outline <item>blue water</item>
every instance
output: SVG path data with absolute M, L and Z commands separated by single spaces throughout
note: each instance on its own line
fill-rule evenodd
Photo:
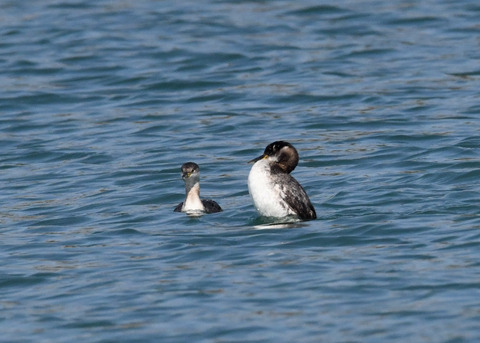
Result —
M 480 338 L 480 40 L 478 1 L 288 1 L 106 1 L 25 1 L 7 0 L 0 2 L 0 329 L 3 342 L 478 342 Z M 302 183 L 317 211 L 318 220 L 282 226 L 257 217 L 245 184 L 252 159 L 260 154 L 268 143 L 280 139 L 293 143 L 300 153 L 300 164 L 292 174 Z M 201 166 L 202 196 L 215 199 L 225 210 L 221 213 L 194 218 L 172 211 L 185 195 L 179 167 L 189 160 Z

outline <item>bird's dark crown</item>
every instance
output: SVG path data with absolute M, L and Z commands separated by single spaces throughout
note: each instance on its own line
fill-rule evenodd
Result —
M 264 156 L 276 156 L 276 162 L 281 171 L 288 173 L 293 171 L 297 165 L 299 160 L 299 156 L 297 150 L 290 143 L 283 141 L 277 141 L 272 143 L 267 146 L 264 152 Z
M 286 147 L 290 147 L 294 149 L 295 149 L 290 143 L 283 141 L 275 141 L 267 146 L 264 151 L 264 154 L 270 156 L 272 156 L 279 152 L 282 148 Z
M 184 163 L 181 168 L 182 173 L 192 173 L 196 171 L 198 172 L 199 171 L 199 167 L 196 163 L 192 162 L 186 162 L 188 163 Z

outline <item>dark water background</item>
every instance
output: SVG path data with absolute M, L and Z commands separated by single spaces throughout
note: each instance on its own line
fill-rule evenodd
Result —
M 0 1 L 0 331 L 4 342 L 476 342 L 480 340 L 480 136 L 480 5 L 475 1 L 211 1 L 27 1 Z M 258 218 L 247 191 L 248 160 L 259 155 L 268 143 L 280 139 L 292 142 L 300 152 L 300 163 L 293 175 L 305 186 L 317 211 L 319 219 L 286 228 L 267 226 Z M 178 167 L 188 160 L 201 164 L 203 196 L 217 200 L 226 211 L 194 219 L 172 211 L 185 195 Z

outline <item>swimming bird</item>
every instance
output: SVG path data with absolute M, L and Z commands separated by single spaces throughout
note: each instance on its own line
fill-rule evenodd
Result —
M 193 162 L 187 162 L 181 166 L 182 178 L 185 182 L 186 200 L 175 207 L 174 212 L 197 213 L 210 213 L 221 212 L 222 210 L 218 203 L 212 200 L 202 199 L 200 197 L 199 170 L 199 166 Z
M 254 163 L 248 177 L 248 189 L 257 210 L 262 216 L 279 218 L 291 216 L 304 220 L 311 220 L 316 218 L 316 212 L 308 196 L 303 188 L 294 177 L 290 175 L 297 165 L 299 160 L 299 156 L 297 151 L 290 143 L 283 141 L 275 141 L 267 146 L 262 155 L 250 161 L 249 163 Z

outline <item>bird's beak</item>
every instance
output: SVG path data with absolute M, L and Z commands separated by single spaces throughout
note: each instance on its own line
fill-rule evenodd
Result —
M 267 156 L 269 155 L 263 154 L 262 155 L 256 158 L 255 158 L 248 162 L 250 165 L 250 163 L 254 163 L 258 161 L 269 157 Z
M 191 175 L 191 173 L 189 172 L 184 172 L 186 173 L 182 173 L 182 179 L 185 179 L 190 177 Z

